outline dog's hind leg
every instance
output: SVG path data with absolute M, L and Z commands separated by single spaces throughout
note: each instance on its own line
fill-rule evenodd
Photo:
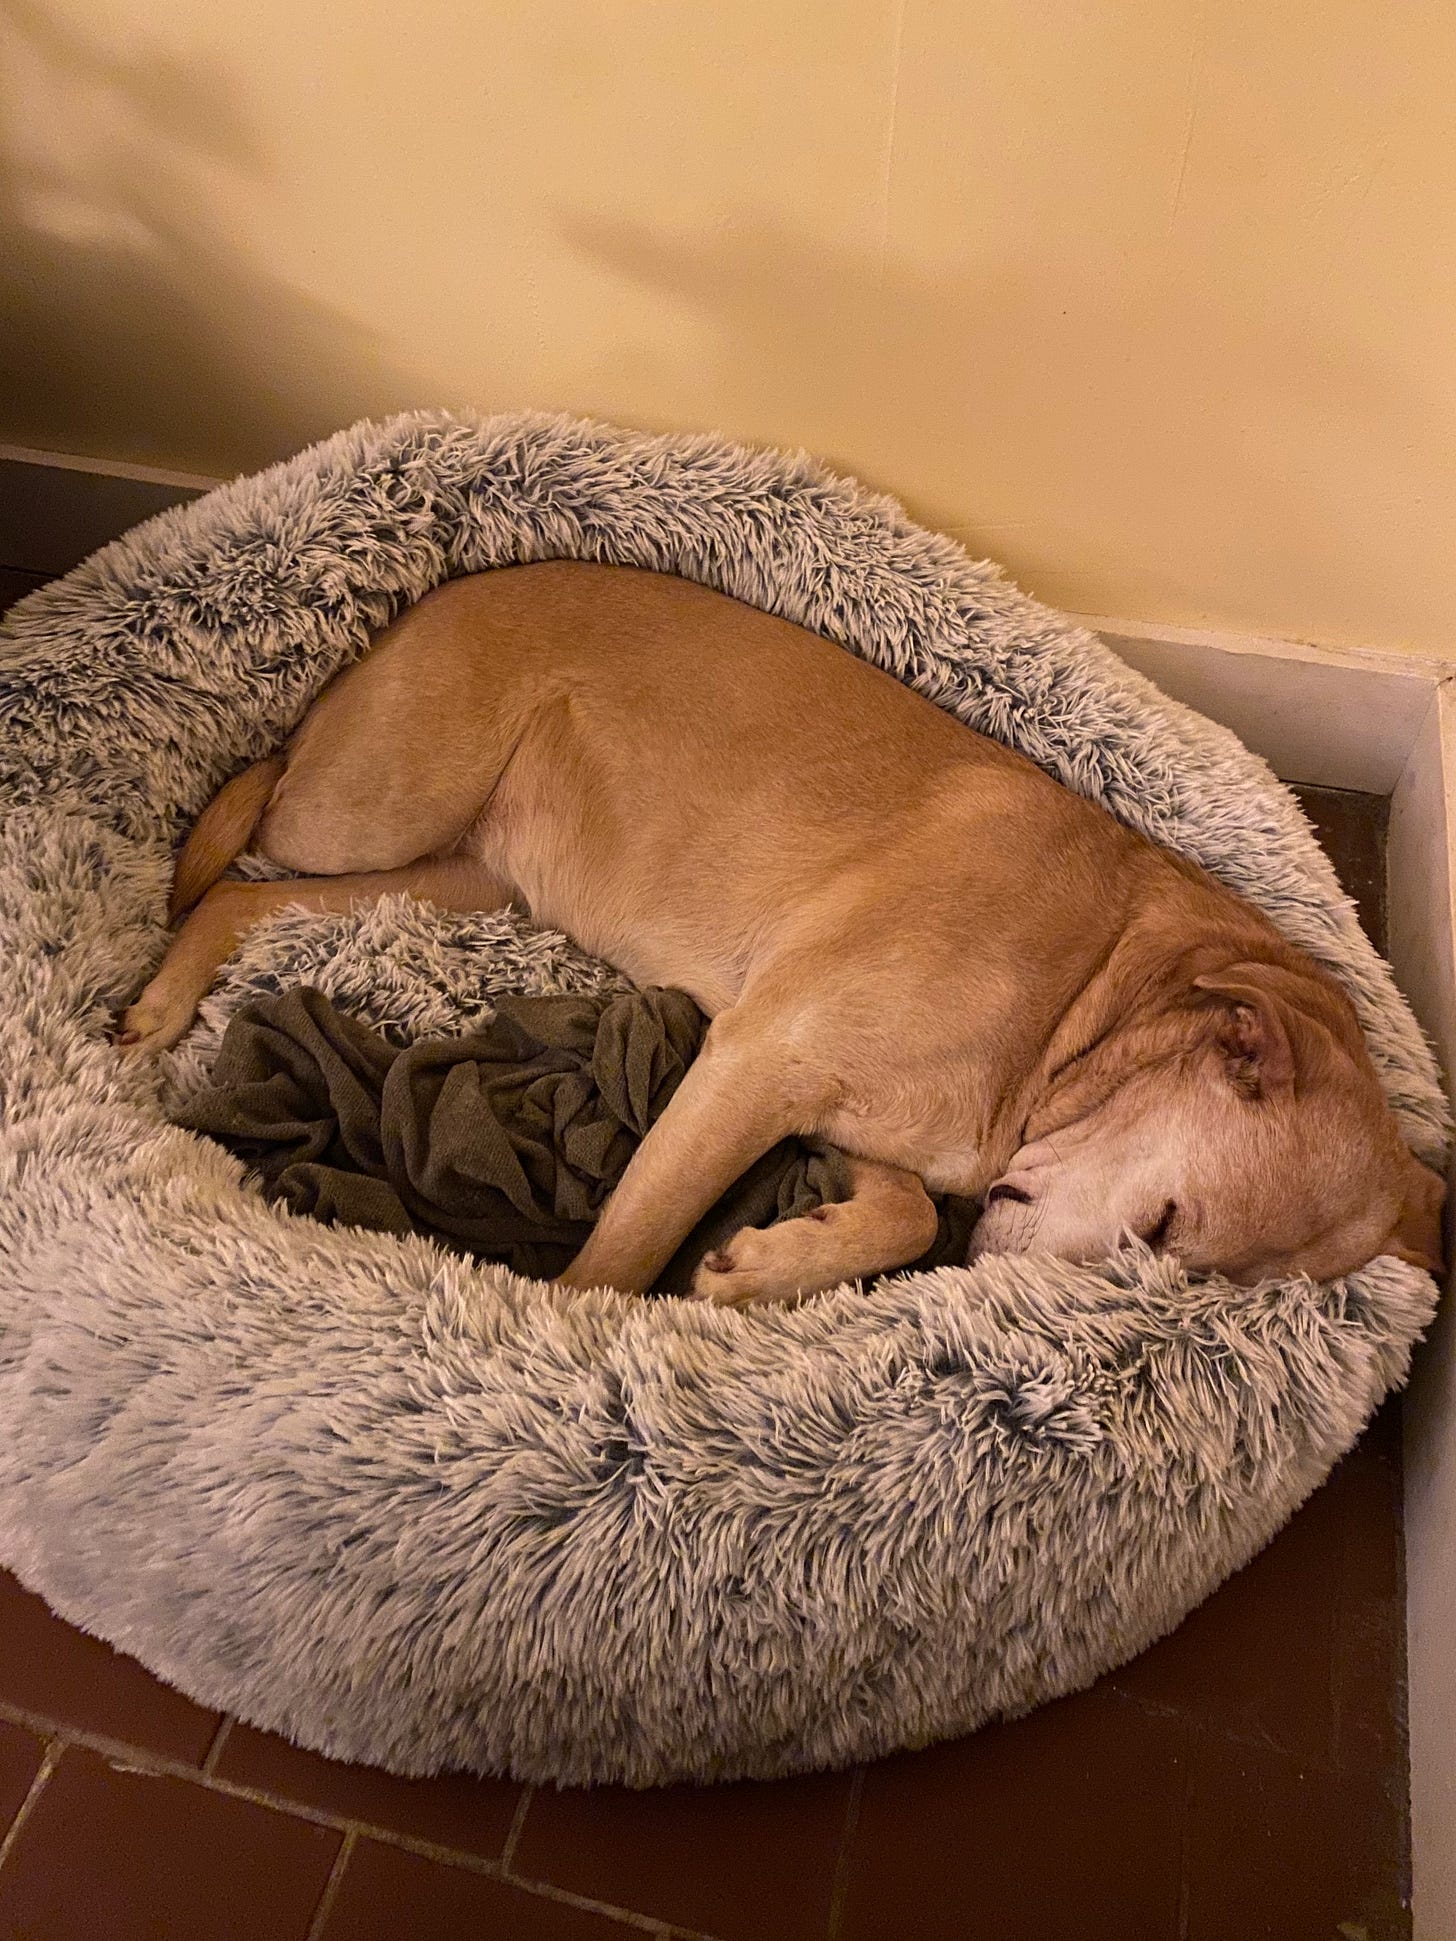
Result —
M 542 683 L 493 626 L 485 575 L 441 588 L 405 612 L 356 663 L 335 678 L 314 702 L 292 738 L 283 773 L 256 827 L 255 846 L 261 854 L 302 875 L 329 875 L 387 870 L 451 850 L 483 813 L 544 701 Z
M 253 926 L 276 911 L 295 905 L 314 912 L 342 912 L 391 894 L 405 894 L 454 910 L 483 911 L 505 907 L 511 901 L 511 889 L 471 856 L 430 857 L 393 870 L 326 877 L 262 882 L 222 881 L 208 891 L 182 925 L 156 974 L 119 1021 L 117 1043 L 133 1052 L 161 1051 L 175 1045 L 186 1031 L 219 968 Z

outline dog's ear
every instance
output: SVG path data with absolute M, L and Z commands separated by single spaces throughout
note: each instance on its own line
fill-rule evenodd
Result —
M 1395 1256 L 1438 1276 L 1443 1269 L 1443 1246 L 1441 1228 L 1441 1211 L 1446 1191 L 1445 1181 L 1433 1169 L 1407 1154 L 1405 1158 L 1404 1195 L 1400 1213 L 1390 1236 L 1380 1251 Z
M 1223 1000 L 1216 1025 L 1216 1042 L 1231 1082 L 1249 1098 L 1272 1099 L 1292 1093 L 1296 1077 L 1295 1022 L 1287 1005 L 1260 979 L 1260 965 L 1236 964 L 1223 971 L 1195 977 L 1194 986 Z

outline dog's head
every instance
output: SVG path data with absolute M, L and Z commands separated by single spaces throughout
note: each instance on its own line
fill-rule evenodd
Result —
M 1194 1273 L 1220 1272 L 1244 1284 L 1300 1272 L 1324 1280 L 1355 1269 L 1379 1254 L 1393 1254 L 1437 1272 L 1444 1182 L 1410 1154 L 1400 1137 L 1347 1001 L 1323 976 L 1282 965 L 1250 961 L 1194 977 L 1072 1057 L 1050 1080 L 1006 1173 L 989 1188 L 970 1254 L 1045 1252 L 1080 1261 L 1107 1257 L 1130 1233 L 1177 1257 Z

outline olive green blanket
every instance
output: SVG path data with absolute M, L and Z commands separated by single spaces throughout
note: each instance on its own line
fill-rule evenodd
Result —
M 668 989 L 590 996 L 503 997 L 486 1027 L 464 1038 L 423 1040 L 404 1048 L 334 1007 L 316 990 L 300 986 L 241 1010 L 228 1025 L 208 1089 L 190 1100 L 178 1123 L 219 1140 L 257 1173 L 267 1197 L 330 1224 L 431 1235 L 450 1246 L 534 1277 L 551 1278 L 572 1260 L 646 1130 L 665 1108 L 701 1044 L 707 1021 L 686 993 Z M 847 1195 L 841 1156 L 788 1139 L 763 1156 L 699 1224 L 658 1279 L 660 1291 L 684 1291 L 703 1256 L 744 1226 L 764 1226 Z M 974 1210 L 969 1201 L 942 1200 L 937 1240 L 916 1266 L 963 1263 Z

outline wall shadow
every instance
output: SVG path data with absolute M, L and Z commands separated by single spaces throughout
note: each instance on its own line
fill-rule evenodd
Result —
M 245 118 L 222 77 L 197 61 L 99 48 L 47 13 L 39 0 L 0 0 L 0 31 L 18 51 L 0 91 L 0 435 L 16 443 L 223 474 L 264 464 L 362 415 L 417 401 L 375 332 L 259 266 L 219 229 L 199 186 L 204 172 L 222 167 L 259 178 L 266 167 Z M 59 164 L 25 153 L 12 97 L 30 75 L 90 107 L 93 134 L 86 151 Z
M 800 442 L 905 500 L 914 515 L 1009 563 L 1032 591 L 1058 524 L 1122 602 L 1110 611 L 1197 610 L 1248 582 L 1300 591 L 1323 586 L 1366 588 L 1367 604 L 1397 606 L 1398 534 L 1371 532 L 1361 489 L 1346 491 L 1339 460 L 1364 450 L 1408 453 L 1414 481 L 1443 477 L 1442 435 L 1412 374 L 1363 343 L 1340 342 L 1293 288 L 1283 309 L 1238 307 L 1215 289 L 1062 285 L 1029 258 L 1018 269 L 967 263 L 928 270 L 811 240 L 774 219 L 749 215 L 698 234 L 670 234 L 622 219 L 561 214 L 559 230 L 580 252 L 710 319 L 718 348 L 706 389 L 723 429 L 774 443 Z M 1304 630 L 1310 615 L 1228 614 L 1222 623 Z M 579 388 L 610 395 L 614 372 L 606 361 Z M 1023 523 L 1000 516 L 1009 498 L 1040 509 Z M 1227 482 L 1227 497 L 1210 507 L 1209 480 Z

